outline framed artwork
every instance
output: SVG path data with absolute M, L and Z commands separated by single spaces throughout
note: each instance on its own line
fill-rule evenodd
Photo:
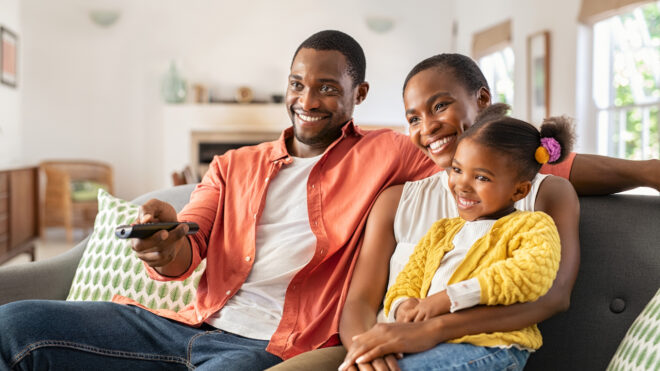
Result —
M 529 36 L 527 42 L 528 87 L 528 118 L 531 124 L 540 125 L 544 118 L 548 117 L 550 113 L 550 34 L 547 30 Z
M 14 33 L 3 27 L 0 27 L 0 83 L 13 87 L 17 87 L 17 58 L 18 38 Z

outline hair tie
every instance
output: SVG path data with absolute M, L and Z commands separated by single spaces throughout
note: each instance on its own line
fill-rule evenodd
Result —
M 557 140 L 551 137 L 545 137 L 540 139 L 542 145 L 538 147 L 535 153 L 535 158 L 540 164 L 544 164 L 548 162 L 555 162 L 560 158 L 561 154 L 561 146 Z

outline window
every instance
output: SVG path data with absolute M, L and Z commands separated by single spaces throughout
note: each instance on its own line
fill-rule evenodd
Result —
M 508 46 L 500 50 L 482 57 L 477 61 L 488 82 L 492 96 L 492 101 L 496 103 L 499 102 L 509 104 L 513 104 L 514 85 L 513 83 L 514 55 L 512 47 Z
M 640 160 L 660 157 L 660 134 L 659 130 L 660 98 L 660 1 L 635 8 L 633 11 L 606 19 L 594 25 L 593 76 L 593 96 L 597 111 L 598 150 L 599 154 L 622 158 Z

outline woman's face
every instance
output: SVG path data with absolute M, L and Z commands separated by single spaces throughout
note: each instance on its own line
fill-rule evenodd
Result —
M 469 93 L 462 83 L 454 77 L 454 73 L 452 69 L 429 68 L 412 77 L 409 81 L 404 92 L 404 105 L 412 142 L 418 147 L 438 165 L 443 168 L 449 167 L 456 148 L 457 138 L 460 134 L 473 124 L 478 113 L 490 103 L 490 94 L 485 87 L 474 93 Z

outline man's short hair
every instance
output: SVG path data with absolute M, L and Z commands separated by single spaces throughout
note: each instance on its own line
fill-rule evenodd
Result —
M 356 40 L 347 34 L 336 30 L 323 30 L 312 35 L 300 44 L 293 56 L 294 61 L 301 48 L 307 48 L 317 50 L 332 50 L 337 51 L 344 55 L 347 61 L 349 74 L 353 80 L 353 87 L 365 81 L 366 59 L 362 48 Z

